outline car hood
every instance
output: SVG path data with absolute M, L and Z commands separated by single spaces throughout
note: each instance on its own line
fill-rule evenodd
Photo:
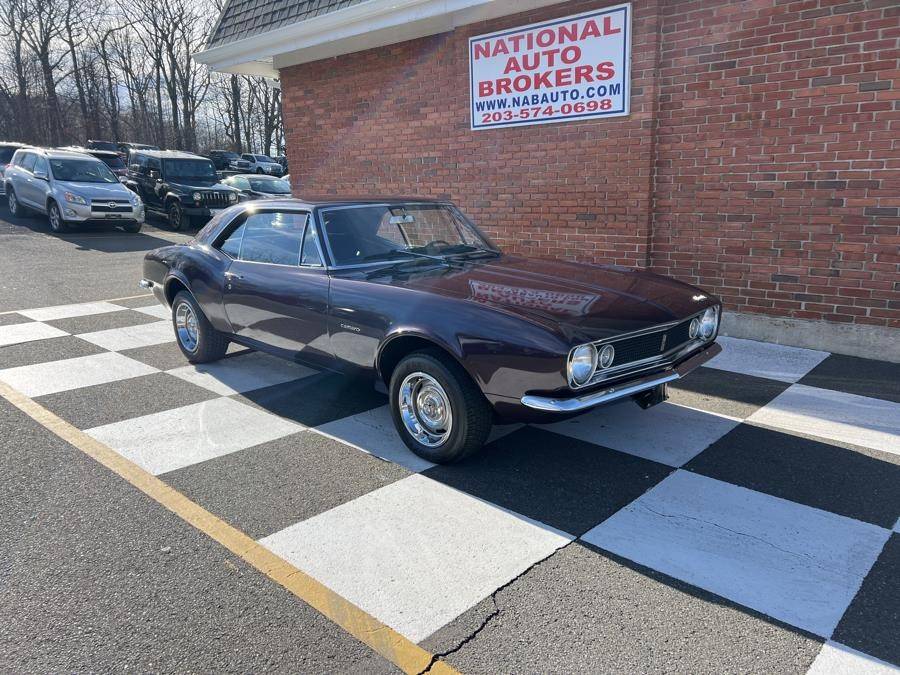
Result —
M 402 265 L 395 274 L 383 278 L 384 282 L 457 298 L 495 308 L 561 332 L 573 344 L 595 340 L 687 318 L 718 301 L 695 287 L 660 275 L 624 267 L 525 258 L 505 255 L 497 259 L 473 261 L 451 269 L 430 267 L 419 272 L 414 265 Z
M 186 191 L 201 189 L 211 189 L 232 192 L 239 192 L 236 189 L 222 183 L 215 179 L 207 180 L 193 180 L 189 182 L 168 181 L 168 186 L 182 189 Z
M 112 183 L 94 183 L 62 181 L 57 181 L 56 186 L 67 190 L 71 190 L 84 197 L 92 199 L 115 199 L 130 198 L 134 193 L 120 182 Z

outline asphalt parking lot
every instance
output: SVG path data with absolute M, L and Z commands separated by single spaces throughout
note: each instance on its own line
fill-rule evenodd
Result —
M 50 236 L 42 219 L 10 220 L 4 208 L 0 213 L 0 612 L 0 663 L 13 672 L 112 670 L 198 671 L 387 672 L 398 668 L 369 647 L 388 635 L 397 664 L 410 671 L 447 667 L 470 673 L 524 672 L 893 672 L 900 659 L 900 365 L 723 337 L 724 353 L 672 389 L 670 401 L 645 412 L 628 401 L 553 426 L 497 427 L 486 451 L 456 466 L 434 466 L 406 451 L 390 425 L 385 396 L 354 381 L 239 349 L 217 364 L 189 367 L 178 350 L 164 310 L 136 287 L 144 250 L 190 237 L 149 226 L 139 235 L 101 231 Z

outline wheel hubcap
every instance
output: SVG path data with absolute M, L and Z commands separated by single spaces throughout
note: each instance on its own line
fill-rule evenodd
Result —
M 59 215 L 58 211 L 55 207 L 51 207 L 49 216 L 50 220 L 51 227 L 54 231 L 59 229 Z
M 17 209 L 17 201 L 14 193 L 10 193 L 9 198 L 9 208 L 11 213 L 15 216 Z
M 452 430 L 452 411 L 449 398 L 440 384 L 430 375 L 418 371 L 407 376 L 399 388 L 399 405 L 402 420 L 407 431 L 420 443 L 429 447 L 436 447 L 446 442 Z
M 199 340 L 196 316 L 188 303 L 181 302 L 176 309 L 175 318 L 176 332 L 180 343 L 187 351 L 194 352 L 197 348 Z

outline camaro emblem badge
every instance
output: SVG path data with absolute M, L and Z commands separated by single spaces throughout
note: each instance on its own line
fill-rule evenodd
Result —
M 665 350 L 665 348 L 667 340 L 667 334 L 664 333 L 662 337 L 660 348 L 661 352 Z

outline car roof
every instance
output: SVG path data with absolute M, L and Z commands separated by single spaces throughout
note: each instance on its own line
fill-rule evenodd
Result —
M 16 148 L 31 147 L 26 144 L 18 142 L 10 141 L 0 141 L 0 147 L 14 147 Z
M 324 196 L 291 198 L 267 200 L 264 205 L 266 209 L 282 207 L 289 208 L 350 206 L 376 204 L 408 204 L 412 203 L 433 204 L 443 204 L 449 201 L 431 198 L 425 198 L 414 196 L 374 196 L 352 197 Z
M 148 150 L 139 148 L 136 151 L 143 155 L 163 159 L 209 159 L 193 153 L 183 151 L 165 150 Z
M 239 173 L 229 175 L 228 178 L 238 177 L 239 178 L 244 178 L 279 180 L 283 180 L 283 178 L 281 177 L 271 175 L 255 173 Z
M 85 158 L 100 160 L 90 154 L 91 151 L 85 149 L 79 150 L 52 148 L 30 147 L 25 145 L 22 149 L 40 154 L 50 159 Z
M 113 156 L 118 157 L 119 155 L 117 152 L 109 150 L 95 149 L 85 148 L 78 146 L 66 146 L 64 147 L 56 148 L 56 150 L 60 150 L 68 152 L 72 152 L 84 154 L 89 154 L 93 156 L 101 155 L 106 156 Z

